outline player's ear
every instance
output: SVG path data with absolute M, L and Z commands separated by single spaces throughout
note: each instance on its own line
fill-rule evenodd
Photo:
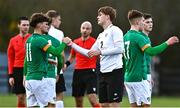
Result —
M 20 24 L 17 24 L 17 27 L 20 28 Z

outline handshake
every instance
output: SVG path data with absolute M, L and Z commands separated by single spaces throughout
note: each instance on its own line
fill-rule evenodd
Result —
M 64 37 L 62 40 L 62 42 L 63 42 L 69 46 L 71 46 L 73 42 L 71 41 L 73 40 L 68 37 Z

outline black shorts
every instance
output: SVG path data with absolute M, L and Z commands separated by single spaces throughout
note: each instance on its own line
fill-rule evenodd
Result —
M 85 92 L 88 94 L 95 93 L 97 93 L 97 75 L 95 71 L 95 69 L 75 69 L 73 75 L 72 90 L 72 96 L 76 97 L 83 96 L 84 96 Z
M 65 82 L 63 74 L 61 74 L 60 73 L 58 82 L 56 82 L 56 93 L 60 93 L 66 91 Z
M 102 103 L 120 102 L 122 101 L 123 93 L 124 81 L 124 77 L 123 70 L 121 69 L 116 69 L 111 72 L 105 73 L 100 73 L 98 78 L 99 78 L 98 82 L 99 90 L 99 102 Z
M 12 92 L 16 94 L 24 94 L 25 93 L 25 89 L 23 85 L 23 67 L 14 67 L 13 70 L 14 74 L 13 72 L 14 82 L 14 86 L 12 88 Z

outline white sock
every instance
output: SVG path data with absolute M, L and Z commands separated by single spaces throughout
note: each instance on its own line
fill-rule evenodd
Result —
M 57 101 L 56 102 L 56 108 L 64 108 L 64 106 L 63 101 L 59 100 Z

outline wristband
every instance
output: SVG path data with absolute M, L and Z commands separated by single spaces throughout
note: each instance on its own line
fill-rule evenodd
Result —
M 71 64 L 70 61 L 67 61 L 64 63 L 68 66 L 67 67 Z

